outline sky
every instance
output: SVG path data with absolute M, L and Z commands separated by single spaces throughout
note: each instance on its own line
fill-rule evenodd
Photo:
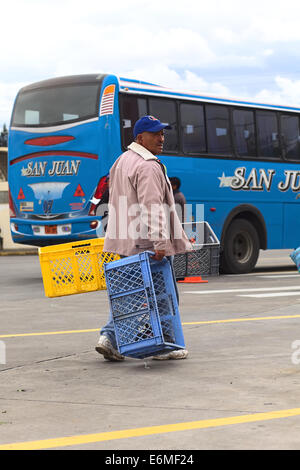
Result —
M 201 92 L 220 97 L 231 97 L 277 104 L 300 105 L 300 0 L 253 0 L 246 2 L 239 0 L 112 0 L 0 0 L 1 41 L 0 56 L 0 132 L 5 122 L 8 128 L 15 96 L 21 87 L 30 83 L 58 76 L 89 73 L 112 73 L 125 77 L 139 79 L 176 89 Z

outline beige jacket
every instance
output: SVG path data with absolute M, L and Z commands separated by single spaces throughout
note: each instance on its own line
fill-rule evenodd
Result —
M 145 251 L 165 250 L 167 256 L 192 250 L 192 246 L 183 230 L 176 212 L 173 194 L 170 182 L 164 171 L 163 166 L 155 156 L 141 145 L 134 142 L 127 149 L 115 162 L 110 171 L 109 202 L 109 213 L 108 222 L 104 245 L 104 251 L 116 253 L 121 255 L 128 256 Z

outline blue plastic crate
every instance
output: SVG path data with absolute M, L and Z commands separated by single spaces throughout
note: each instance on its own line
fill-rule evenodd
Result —
M 107 288 L 119 352 L 123 355 L 141 359 L 146 357 L 169 352 L 173 350 L 185 348 L 184 340 L 172 270 L 169 261 L 165 258 L 160 262 L 151 259 L 152 252 L 144 252 L 139 254 L 108 263 L 104 265 L 104 270 Z
M 293 251 L 290 255 L 290 257 L 292 260 L 296 265 L 299 272 L 300 272 L 300 247 L 299 247 Z

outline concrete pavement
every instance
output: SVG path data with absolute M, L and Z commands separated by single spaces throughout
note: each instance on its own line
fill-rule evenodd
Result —
M 108 363 L 94 351 L 99 329 L 107 319 L 108 303 L 105 291 L 49 299 L 44 296 L 38 256 L 7 256 L 0 258 L 1 301 L 0 312 L 1 326 L 0 339 L 6 347 L 6 364 L 0 364 L 0 446 L 18 443 L 28 448 L 127 450 L 154 449 L 298 449 L 300 425 L 299 364 L 292 360 L 297 358 L 297 350 L 292 347 L 300 338 L 300 289 L 297 297 L 298 274 L 285 251 L 264 259 L 256 272 L 245 276 L 222 276 L 210 279 L 207 284 L 179 284 L 181 301 L 180 308 L 185 338 L 190 354 L 188 360 L 159 362 L 126 359 L 124 363 Z M 272 297 L 244 297 L 255 294 L 255 289 L 266 289 L 257 291 L 257 295 L 275 293 Z

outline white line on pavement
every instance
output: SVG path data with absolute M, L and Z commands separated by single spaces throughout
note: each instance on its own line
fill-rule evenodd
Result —
M 273 293 L 259 294 L 237 295 L 240 297 L 262 298 L 273 297 L 293 296 L 300 296 L 300 290 L 297 292 L 284 292 L 278 293 L 280 292 Z
M 233 289 L 211 290 L 184 291 L 185 294 L 193 294 L 206 295 L 210 294 L 229 293 L 250 292 L 255 292 L 276 291 L 287 291 L 298 290 L 298 292 L 300 288 L 300 284 L 296 286 L 282 287 L 277 287 L 255 288 Z
M 258 277 L 263 278 L 271 279 L 284 278 L 294 278 L 300 275 L 298 274 L 292 274 L 288 275 L 261 275 Z

